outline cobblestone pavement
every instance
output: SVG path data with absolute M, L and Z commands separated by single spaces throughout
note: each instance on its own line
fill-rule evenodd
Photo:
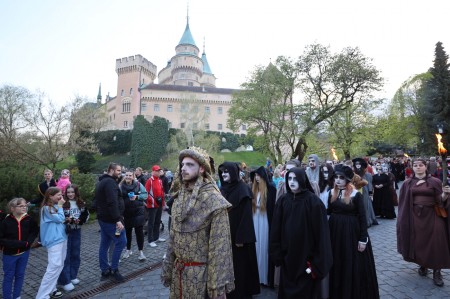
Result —
M 123 284 L 114 284 L 110 282 L 100 282 L 100 272 L 98 264 L 99 228 L 97 221 L 83 226 L 82 235 L 82 261 L 79 274 L 80 284 L 76 286 L 75 290 L 65 295 L 64 298 L 95 298 L 99 299 L 142 298 L 168 298 L 169 292 L 167 288 L 163 287 L 160 281 L 160 269 L 158 265 L 161 261 L 165 251 L 165 243 L 159 243 L 157 248 L 150 248 L 146 241 L 144 251 L 148 259 L 144 262 L 138 261 L 136 242 L 134 237 L 132 248 L 133 254 L 130 258 L 121 261 L 119 268 L 121 272 L 127 279 Z M 376 267 L 381 298 L 415 299 L 422 298 L 450 298 L 450 270 L 442 270 L 445 287 L 438 287 L 433 284 L 431 272 L 427 277 L 422 277 L 417 274 L 417 265 L 403 261 L 401 257 L 396 250 L 396 233 L 395 228 L 396 220 L 389 220 L 379 219 L 380 224 L 369 229 L 376 263 Z M 47 265 L 47 254 L 44 248 L 32 249 L 28 266 L 22 295 L 22 299 L 34 298 Z M 261 294 L 253 297 L 257 299 L 276 298 L 276 291 L 264 287 Z M 162 234 L 162 238 L 167 238 L 167 225 L 165 230 Z M 167 224 L 167 214 L 163 213 L 163 221 Z M 3 279 L 3 275 L 0 275 L 0 283 Z M 154 269 L 149 267 L 155 265 Z

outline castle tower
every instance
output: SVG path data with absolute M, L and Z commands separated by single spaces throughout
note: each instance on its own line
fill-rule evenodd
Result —
M 123 128 L 131 127 L 133 122 L 133 116 L 140 115 L 141 113 L 140 92 L 139 88 L 144 85 L 153 83 L 157 72 L 157 67 L 141 55 L 137 55 L 131 56 L 119 59 L 116 60 L 116 72 L 118 75 L 117 96 L 116 105 L 116 111 L 119 111 L 118 115 L 113 115 L 111 120 L 117 120 L 118 123 L 123 124 Z
M 102 100 L 101 89 L 101 82 L 99 85 L 99 89 L 97 99 L 97 104 L 100 105 Z
M 158 77 L 159 84 L 166 85 L 195 86 L 199 87 L 202 86 L 215 87 L 215 78 L 206 59 L 206 55 L 203 51 L 202 57 L 199 56 L 200 51 L 195 42 L 189 26 L 189 16 L 187 16 L 187 21 L 185 29 L 181 38 L 178 44 L 175 48 L 176 53 L 167 64 L 166 67 L 159 72 Z
M 205 42 L 204 40 L 203 47 L 203 51 L 201 59 L 202 59 L 203 65 L 203 75 L 201 81 L 201 86 L 210 87 L 215 87 L 215 81 L 216 79 L 213 73 L 212 72 L 206 57 L 205 48 Z

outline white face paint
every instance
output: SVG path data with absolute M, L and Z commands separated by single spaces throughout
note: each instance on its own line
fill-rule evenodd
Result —
M 359 170 L 360 168 L 361 170 L 361 166 L 360 162 L 356 162 L 355 164 L 355 168 Z
M 388 167 L 387 166 L 383 166 L 382 169 L 382 170 L 384 173 L 388 173 L 389 171 Z
M 344 176 L 342 175 L 336 175 L 335 178 L 335 182 L 336 186 L 340 189 L 344 189 L 347 183 L 347 182 Z
M 309 167 L 313 169 L 316 168 L 316 161 L 313 159 L 309 159 Z
M 290 188 L 293 193 L 298 193 L 300 192 L 300 188 L 299 183 L 297 180 L 295 173 L 291 172 L 288 176 L 288 183 Z
M 231 178 L 229 173 L 227 169 L 225 169 L 222 173 L 222 177 L 224 182 L 229 182 Z
M 376 169 L 379 170 L 383 169 L 382 168 L 381 164 L 379 163 L 376 164 Z
M 323 167 L 322 169 L 323 171 L 324 179 L 327 180 L 328 180 L 329 174 L 328 169 L 327 167 Z

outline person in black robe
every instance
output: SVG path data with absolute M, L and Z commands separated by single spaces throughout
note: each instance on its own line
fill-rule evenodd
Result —
M 335 184 L 330 193 L 328 208 L 330 233 L 333 256 L 333 265 L 330 272 L 330 288 L 329 290 L 331 299 L 379 299 L 379 293 L 373 253 L 368 233 L 362 194 L 356 190 L 351 183 L 354 173 L 350 167 L 338 164 L 335 168 Z
M 249 187 L 240 177 L 238 164 L 230 162 L 225 162 L 219 166 L 219 177 L 221 184 L 220 190 L 222 194 L 232 206 L 228 211 L 232 244 L 234 274 L 235 276 L 235 290 L 225 295 L 229 299 L 236 299 L 247 298 L 260 293 L 260 286 L 255 244 L 256 240 L 252 215 L 252 193 Z
M 277 201 L 273 217 L 270 242 L 270 254 L 276 265 L 281 267 L 280 283 L 278 293 L 278 298 L 288 298 L 297 299 L 306 298 L 311 299 L 320 297 L 321 280 L 328 274 L 332 264 L 332 256 L 329 229 L 327 221 L 326 209 L 320 198 L 315 195 L 304 170 L 296 167 L 291 169 L 285 176 L 286 180 L 287 193 Z
M 395 210 L 390 187 L 391 181 L 389 175 L 383 171 L 381 163 L 377 162 L 376 166 L 377 172 L 372 179 L 372 184 L 374 189 L 373 198 L 373 202 L 372 202 L 375 215 L 383 218 L 392 219 L 396 218 Z

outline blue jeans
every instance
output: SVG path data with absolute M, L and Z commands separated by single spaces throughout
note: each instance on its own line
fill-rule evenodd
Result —
M 102 272 L 108 271 L 109 269 L 113 270 L 117 270 L 119 262 L 120 256 L 122 252 L 126 245 L 126 239 L 125 230 L 122 230 L 120 236 L 118 237 L 115 236 L 116 227 L 116 223 L 110 223 L 99 220 L 98 221 L 101 231 L 101 238 L 99 250 L 99 260 L 100 268 Z M 114 249 L 111 260 L 111 265 L 109 265 L 108 260 L 108 251 L 111 243 L 114 243 Z
M 81 234 L 81 229 L 75 229 L 68 232 L 67 247 L 67 254 L 64 263 L 64 267 L 59 277 L 58 282 L 61 285 L 66 285 L 70 283 L 73 279 L 77 278 L 81 260 L 80 259 Z
M 3 298 L 7 299 L 16 298 L 20 297 L 25 275 L 25 271 L 27 263 L 29 258 L 30 250 L 28 250 L 23 253 L 19 255 L 3 255 L 3 269 L 4 273 L 3 284 Z M 13 287 L 13 280 L 14 282 L 14 290 Z

